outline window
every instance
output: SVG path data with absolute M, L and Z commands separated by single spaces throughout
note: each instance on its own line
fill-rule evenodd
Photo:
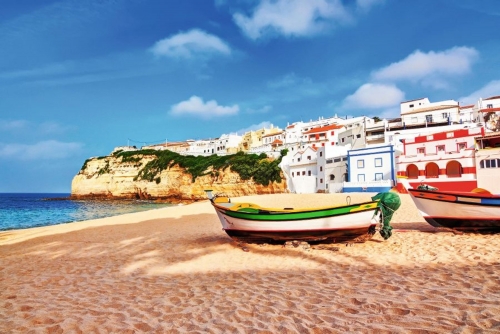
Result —
M 347 161 L 347 157 L 343 157 L 342 160 L 343 161 Z
M 375 181 L 378 181 L 383 180 L 383 174 L 381 173 L 375 173 Z
M 412 108 L 414 107 L 414 104 L 410 104 L 409 107 Z
M 302 171 L 302 175 L 305 175 L 305 171 Z
M 442 113 L 442 117 L 443 119 L 447 119 L 448 117 L 448 113 Z
M 425 154 L 425 148 L 423 147 L 419 148 L 417 148 L 417 154 Z
M 320 152 L 320 157 L 324 156 L 323 155 L 323 152 Z
M 487 108 L 489 109 L 493 108 L 493 104 L 487 104 Z
M 311 171 L 309 170 L 308 172 L 308 176 L 311 176 Z
M 439 145 L 437 146 L 436 147 L 436 152 L 445 152 L 445 145 Z
M 292 177 L 294 177 L 294 172 L 292 172 Z
M 480 161 L 480 168 L 500 168 L 500 159 L 486 159 Z
M 334 174 L 330 174 L 329 177 L 330 177 L 330 181 L 333 181 L 335 179 L 335 175 Z
M 427 115 L 425 116 L 426 118 L 426 122 L 428 123 L 432 123 L 433 121 L 433 116 L 431 115 Z
M 364 168 L 364 160 L 358 160 L 357 163 L 357 167 L 360 168 Z
M 323 171 L 323 167 L 321 165 L 320 167 L 320 171 Z
M 382 158 L 375 158 L 375 167 L 382 167 Z
M 341 142 L 344 143 L 345 142 L 345 138 L 341 138 Z
M 334 158 L 333 162 L 339 162 L 342 160 L 339 158 Z
M 466 148 L 466 143 L 457 143 L 457 147 L 458 151 L 465 150 Z
M 361 134 L 357 134 L 356 137 L 357 138 L 361 138 Z
M 321 177 L 320 181 L 321 185 L 323 183 L 323 179 Z
M 358 182 L 364 182 L 365 180 L 365 175 L 363 174 L 358 174 Z
M 298 157 L 297 162 L 300 162 L 301 160 L 301 158 L 299 158 Z
M 311 156 L 307 156 L 307 159 L 310 160 L 311 160 Z

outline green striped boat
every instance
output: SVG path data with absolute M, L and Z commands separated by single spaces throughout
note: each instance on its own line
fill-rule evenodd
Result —
M 380 201 L 374 200 L 367 202 L 337 206 L 299 209 L 291 208 L 266 208 L 250 203 L 232 203 L 229 197 L 214 196 L 211 190 L 205 190 L 218 216 L 224 231 L 231 237 L 236 240 L 248 242 L 283 242 L 289 240 L 339 242 L 351 241 L 356 242 L 363 242 L 372 237 L 381 218 Z

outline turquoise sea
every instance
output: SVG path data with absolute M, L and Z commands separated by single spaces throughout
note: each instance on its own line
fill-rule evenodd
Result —
M 71 222 L 108 217 L 123 214 L 144 211 L 169 206 L 170 204 L 147 201 L 131 200 L 96 201 L 92 200 L 69 200 L 70 193 L 0 193 L 0 230 L 20 229 L 41 226 L 53 225 Z

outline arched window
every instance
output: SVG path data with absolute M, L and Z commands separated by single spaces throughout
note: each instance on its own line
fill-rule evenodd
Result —
M 419 172 L 418 168 L 416 165 L 412 164 L 410 165 L 408 165 L 406 170 L 406 174 L 408 178 L 414 179 L 418 178 Z
M 439 168 L 437 164 L 432 162 L 430 163 L 428 163 L 425 168 L 425 174 L 427 178 L 437 178 L 439 174 Z
M 458 161 L 452 160 L 447 163 L 446 169 L 446 173 L 448 177 L 460 177 L 462 174 L 463 170 L 461 165 Z

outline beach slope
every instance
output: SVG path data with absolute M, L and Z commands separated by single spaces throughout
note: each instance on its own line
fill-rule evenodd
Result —
M 364 244 L 334 244 L 292 247 L 277 245 L 240 244 L 233 241 L 223 232 L 215 212 L 208 201 L 90 221 L 32 229 L 0 232 L 0 332 L 11 333 L 80 333 L 103 332 L 127 333 L 322 333 L 369 332 L 385 333 L 402 332 L 500 332 L 500 235 L 460 234 L 434 228 L 426 224 L 407 195 L 402 195 L 402 205 L 393 218 L 393 236 L 385 241 L 377 234 Z M 268 206 L 316 206 L 334 202 L 345 203 L 347 194 L 317 194 L 307 195 L 281 194 L 242 197 L 234 200 L 251 201 Z M 353 202 L 369 199 L 373 194 L 348 194 Z

